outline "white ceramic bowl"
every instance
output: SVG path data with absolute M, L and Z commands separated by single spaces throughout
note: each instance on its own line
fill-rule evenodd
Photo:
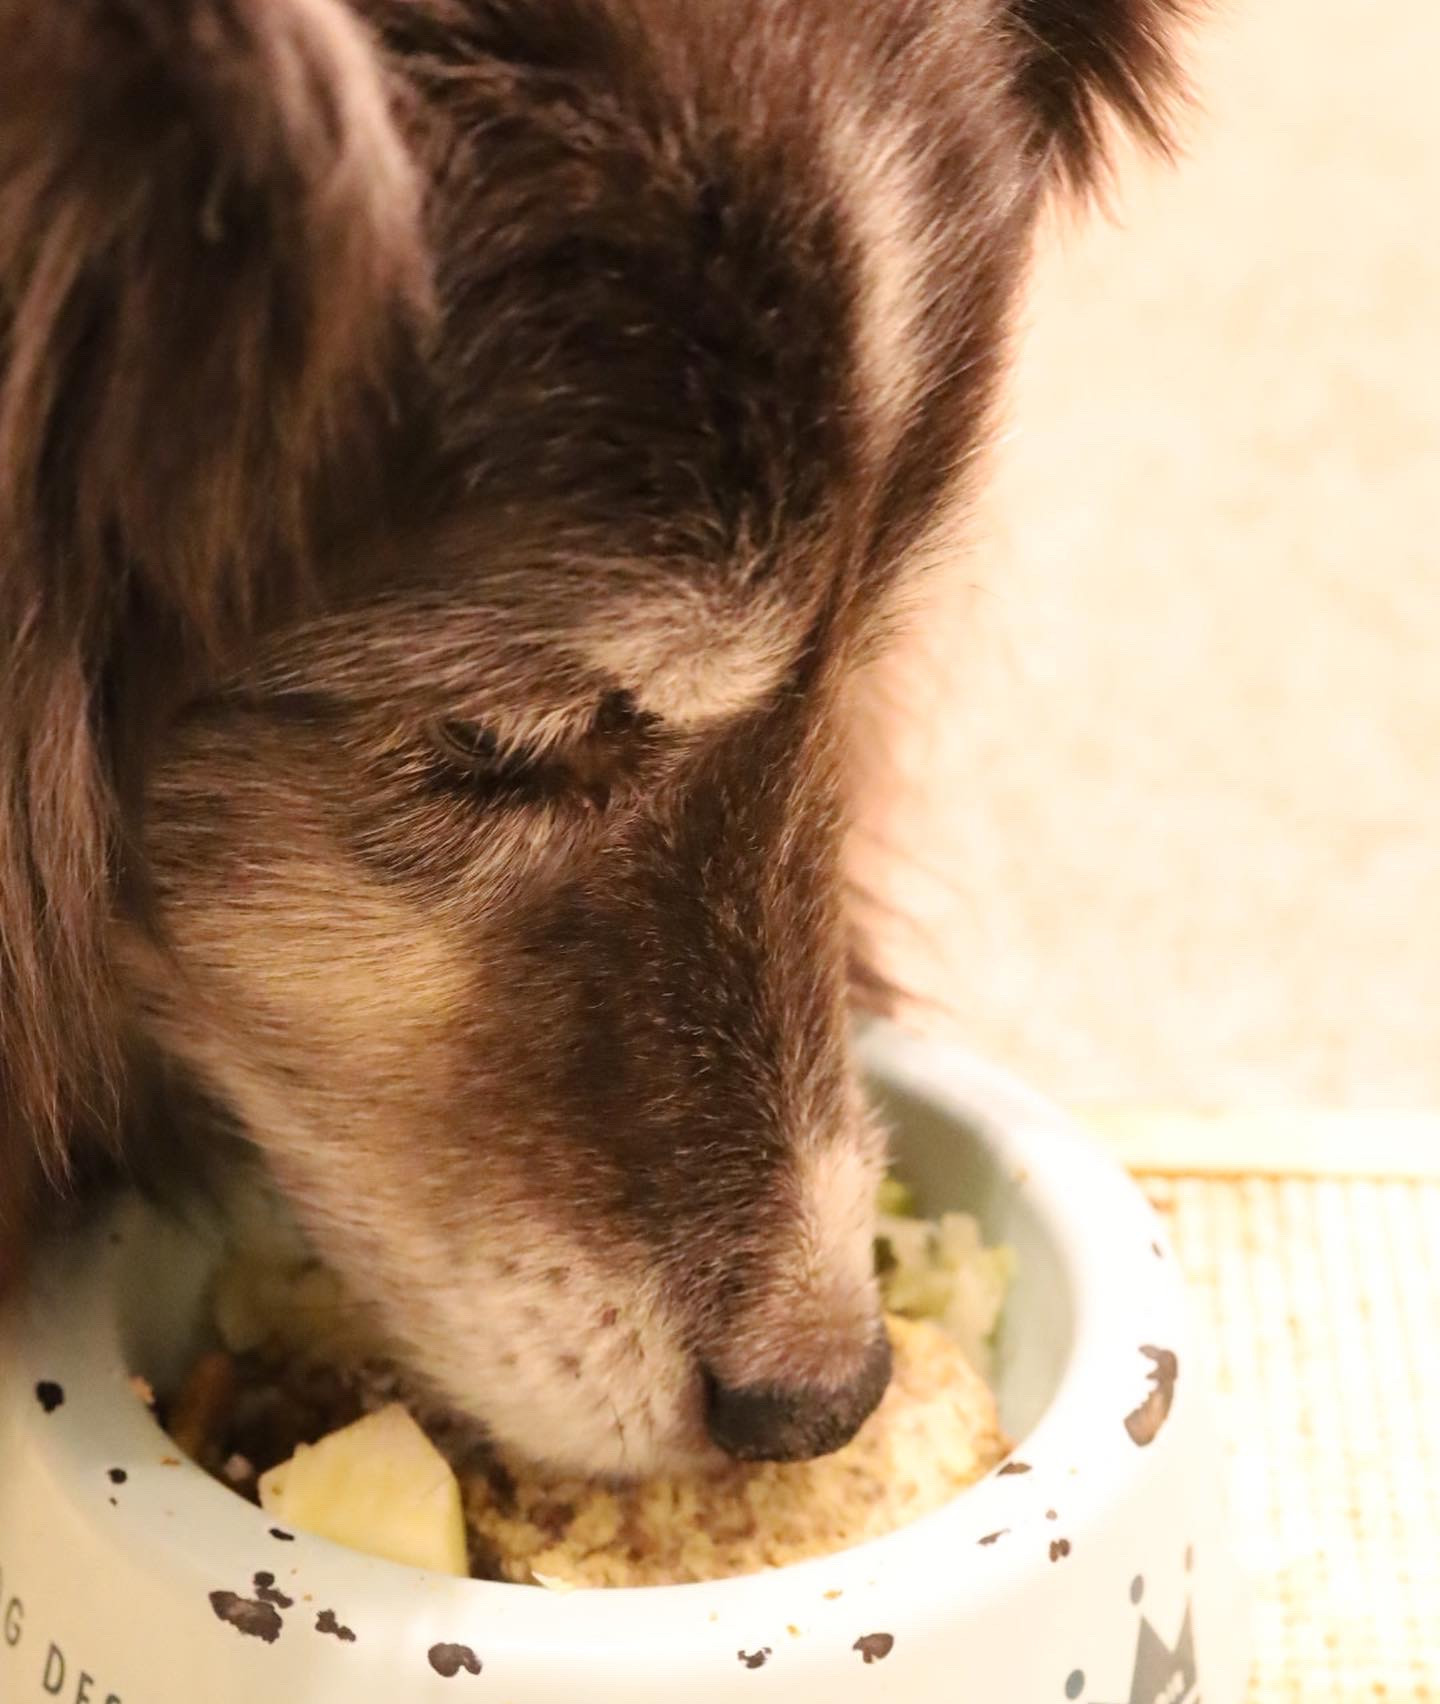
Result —
M 1159 1224 L 1130 1181 L 1042 1100 L 976 1059 L 879 1027 L 864 1042 L 878 1097 L 895 1125 L 901 1166 L 928 1210 L 965 1206 L 1018 1252 L 1018 1276 L 998 1344 L 997 1390 L 1016 1449 L 1009 1463 L 937 1513 L 878 1542 L 783 1570 L 714 1584 L 566 1594 L 428 1575 L 351 1553 L 304 1534 L 280 1537 L 266 1517 L 176 1456 L 127 1382 L 139 1370 L 163 1387 L 183 1363 L 210 1248 L 131 1207 L 89 1242 L 52 1260 L 5 1324 L 0 1351 L 0 1698 L 7 1704 L 455 1704 L 465 1697 L 505 1704 L 706 1704 L 793 1696 L 814 1704 L 900 1699 L 915 1704 L 1240 1704 L 1248 1660 L 1240 1581 L 1223 1533 L 1217 1456 L 1178 1275 Z M 260 1602 L 248 1634 L 216 1612 L 239 1598 Z M 324 1610 L 354 1638 L 317 1630 Z

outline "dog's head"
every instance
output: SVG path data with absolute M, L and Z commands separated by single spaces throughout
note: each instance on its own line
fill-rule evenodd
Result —
M 811 1454 L 843 1442 L 880 1396 L 888 1366 L 870 1269 L 871 1204 L 883 1154 L 850 1064 L 843 870 L 847 742 L 858 678 L 917 570 L 947 540 L 988 415 L 1030 223 L 1048 180 L 1091 175 L 1106 103 L 1149 130 L 1168 75 L 1162 0 L 999 0 L 971 6 L 681 6 L 677 0 L 77 0 L 61 9 L 0 0 L 0 524 L 0 785 L 1 1149 L 14 1221 L 32 1154 L 57 1179 L 77 1141 L 174 1114 L 249 1140 L 320 1246 L 430 1384 L 513 1446 L 583 1470 L 647 1470 L 707 1454 Z

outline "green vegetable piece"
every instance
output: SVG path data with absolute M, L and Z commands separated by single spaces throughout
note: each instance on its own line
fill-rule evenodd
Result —
M 916 1211 L 915 1197 L 910 1187 L 892 1175 L 888 1175 L 882 1180 L 877 1193 L 877 1207 L 881 1214 L 906 1217 L 914 1216 Z

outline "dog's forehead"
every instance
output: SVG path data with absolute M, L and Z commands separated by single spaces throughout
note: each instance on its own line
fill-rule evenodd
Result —
M 432 193 L 433 256 L 443 304 L 414 444 L 392 504 L 397 523 L 374 583 L 386 601 L 331 623 L 313 655 L 290 660 L 302 672 L 325 664 L 344 691 L 411 693 L 461 706 L 469 693 L 554 717 L 617 688 L 676 726 L 702 726 L 761 704 L 817 645 L 841 662 L 874 633 L 918 561 L 945 552 L 967 459 L 982 435 L 1016 249 L 1004 121 L 983 71 L 987 39 L 962 20 L 944 30 L 947 61 L 976 98 L 957 110 L 917 34 L 892 70 L 889 33 L 857 15 L 855 29 L 877 30 L 873 71 L 859 78 L 840 34 L 752 41 L 719 14 L 576 66 L 561 111 L 531 81 L 452 77 L 430 92 L 447 171 Z M 652 81 L 678 80 L 682 108 L 654 133 L 613 101 L 615 76 L 637 100 Z M 646 57 L 684 41 L 674 64 Z

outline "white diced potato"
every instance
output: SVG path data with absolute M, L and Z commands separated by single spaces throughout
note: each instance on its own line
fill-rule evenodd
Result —
M 301 1445 L 290 1459 L 260 1477 L 259 1492 L 262 1509 L 281 1522 L 375 1556 L 433 1571 L 463 1576 L 468 1573 L 465 1527 L 459 1483 L 447 1462 L 402 1405 L 393 1404 L 307 1446 Z

